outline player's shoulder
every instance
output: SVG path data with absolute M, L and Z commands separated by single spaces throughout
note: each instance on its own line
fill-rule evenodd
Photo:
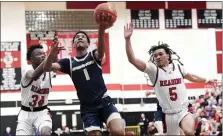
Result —
M 27 65 L 24 67 L 22 67 L 22 77 L 26 76 L 27 72 L 30 71 L 34 71 L 33 67 L 31 66 L 33 65 Z
M 92 49 L 89 51 L 89 55 L 94 58 L 96 58 L 96 55 L 95 57 L 97 50 L 98 52 L 97 47 L 96 49 Z
M 151 71 L 157 70 L 157 66 L 154 62 L 150 61 L 147 61 L 146 63 L 146 67 L 144 72 L 148 73 L 149 72 L 153 72 Z
M 21 82 L 20 81 L 21 86 L 23 89 L 28 87 L 32 82 L 32 79 L 30 78 L 28 78 L 27 73 L 35 70 L 33 68 L 31 65 L 26 65 L 28 66 L 24 66 L 22 69 L 22 73 Z
M 69 60 L 73 57 L 68 56 L 63 58 L 62 58 L 58 61 L 61 62 L 69 62 Z
M 72 60 L 72 57 L 68 56 L 69 57 L 62 58 L 57 62 L 55 63 L 57 63 L 61 66 L 65 66 L 63 67 L 70 65 L 70 61 Z

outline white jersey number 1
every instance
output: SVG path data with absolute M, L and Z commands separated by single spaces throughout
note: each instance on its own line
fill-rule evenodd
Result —
M 90 78 L 88 72 L 86 68 L 83 69 L 83 70 L 86 80 L 90 80 Z

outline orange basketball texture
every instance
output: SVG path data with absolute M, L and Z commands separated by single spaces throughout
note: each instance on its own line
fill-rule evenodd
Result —
M 117 13 L 116 8 L 111 4 L 107 3 L 103 3 L 101 4 L 100 4 L 95 8 L 94 13 L 94 18 L 97 24 L 103 24 L 107 25 L 106 24 L 110 25 L 114 23 L 116 21 L 117 17 Z

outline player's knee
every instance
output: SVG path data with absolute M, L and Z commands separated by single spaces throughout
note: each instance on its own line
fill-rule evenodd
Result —
M 51 134 L 51 128 L 49 127 L 42 127 L 40 131 L 40 135 L 45 136 L 50 136 Z
M 102 136 L 102 133 L 100 131 L 96 130 L 88 132 L 88 136 Z
M 189 130 L 191 131 L 184 131 L 184 134 L 187 136 L 194 136 L 194 131 Z
M 154 124 L 158 131 L 158 133 L 162 134 L 163 132 L 163 125 L 162 121 L 155 121 L 155 123 Z
M 111 134 L 114 136 L 118 136 L 116 135 L 123 136 L 125 135 L 125 131 L 123 127 L 113 127 L 115 128 L 111 129 Z

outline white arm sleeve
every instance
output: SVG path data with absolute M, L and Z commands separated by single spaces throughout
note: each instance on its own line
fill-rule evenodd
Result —
M 146 63 L 146 67 L 144 73 L 146 73 L 149 77 L 152 83 L 154 84 L 156 79 L 157 71 L 157 66 L 153 63 L 150 61 Z

